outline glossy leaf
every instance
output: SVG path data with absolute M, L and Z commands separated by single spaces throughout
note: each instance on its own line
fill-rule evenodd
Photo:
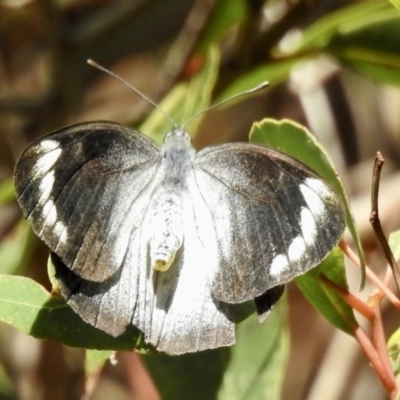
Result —
M 62 298 L 50 294 L 41 286 L 29 278 L 5 275 L 0 275 L 0 320 L 27 334 L 39 339 L 49 339 L 56 340 L 68 346 L 90 349 L 117 350 L 130 350 L 134 348 L 141 336 L 139 331 L 132 326 L 128 327 L 127 331 L 120 337 L 114 338 L 82 321 L 65 302 Z

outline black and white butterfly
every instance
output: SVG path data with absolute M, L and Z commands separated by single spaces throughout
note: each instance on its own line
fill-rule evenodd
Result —
M 161 148 L 140 132 L 112 122 L 89 122 L 60 129 L 31 144 L 22 154 L 15 169 L 15 183 L 18 200 L 23 212 L 36 234 L 43 239 L 60 262 L 56 263 L 56 274 L 62 295 L 83 320 L 114 336 L 120 336 L 131 323 L 142 331 L 146 342 L 169 354 L 178 354 L 232 345 L 235 338 L 232 305 L 255 299 L 259 314 L 263 316 L 282 293 L 283 284 L 320 263 L 337 243 L 344 229 L 344 212 L 340 199 L 320 177 L 302 163 L 282 153 L 263 146 L 247 143 L 235 143 L 212 147 L 196 152 L 192 147 L 190 137 L 183 128 L 175 127 L 166 136 Z

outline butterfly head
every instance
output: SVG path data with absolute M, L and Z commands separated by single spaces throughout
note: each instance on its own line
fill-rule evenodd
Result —
M 164 157 L 167 157 L 174 154 L 179 157 L 182 157 L 182 161 L 186 158 L 188 158 L 183 155 L 188 155 L 189 159 L 194 152 L 192 145 L 192 141 L 190 135 L 186 132 L 182 126 L 174 125 L 173 129 L 165 135 L 163 146 L 162 144 L 161 152 Z
M 169 132 L 168 132 L 164 138 L 164 144 L 166 144 L 173 141 L 178 142 L 182 141 L 184 143 L 186 142 L 190 147 L 192 142 L 190 135 L 185 131 L 185 130 L 183 126 L 174 125 L 173 129 Z

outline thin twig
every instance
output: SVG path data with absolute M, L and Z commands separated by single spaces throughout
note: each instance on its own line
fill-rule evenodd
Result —
M 371 207 L 370 222 L 374 230 L 376 236 L 384 254 L 392 270 L 394 278 L 396 284 L 398 289 L 400 290 L 400 273 L 399 268 L 396 261 L 390 248 L 387 240 L 382 230 L 379 218 L 379 214 L 378 201 L 379 191 L 380 175 L 384 160 L 380 152 L 376 154 L 373 175 L 371 198 Z

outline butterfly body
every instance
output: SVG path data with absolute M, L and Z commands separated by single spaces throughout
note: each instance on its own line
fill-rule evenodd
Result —
M 182 215 L 183 199 L 182 197 L 188 194 L 188 187 L 187 180 L 190 173 L 195 151 L 191 145 L 191 141 L 189 135 L 180 128 L 175 127 L 171 132 L 167 134 L 163 145 L 160 150 L 161 158 L 156 177 L 158 184 L 151 196 L 152 197 L 150 225 L 150 237 L 149 241 L 151 262 L 153 268 L 159 271 L 165 271 L 170 267 L 175 257 L 176 252 L 180 249 L 184 238 Z
M 344 212 L 340 199 L 320 177 L 303 164 L 279 152 L 263 146 L 246 143 L 234 143 L 208 148 L 196 153 L 192 147 L 189 135 L 178 127 L 171 131 L 160 148 L 150 139 L 139 132 L 115 123 L 99 121 L 76 125 L 58 130 L 33 143 L 21 155 L 15 170 L 15 183 L 18 201 L 33 229 L 46 243 L 59 261 L 56 265 L 56 275 L 62 295 L 83 320 L 114 336 L 120 336 L 131 323 L 143 332 L 146 342 L 167 353 L 179 354 L 230 345 L 234 342 L 234 305 L 256 299 L 256 305 L 264 315 L 281 294 L 280 286 L 318 264 L 337 243 L 344 229 Z

